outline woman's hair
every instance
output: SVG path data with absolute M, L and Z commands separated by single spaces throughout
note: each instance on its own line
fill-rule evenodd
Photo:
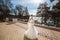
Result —
M 32 16 L 34 15 L 29 15 Z
M 30 15 L 29 20 L 30 21 L 33 17 L 33 15 Z

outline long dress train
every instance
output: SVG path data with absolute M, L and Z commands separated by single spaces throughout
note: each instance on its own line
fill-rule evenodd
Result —
M 24 40 L 38 40 L 38 32 L 36 28 L 33 24 L 28 22 L 28 28 L 26 32 L 25 33 Z

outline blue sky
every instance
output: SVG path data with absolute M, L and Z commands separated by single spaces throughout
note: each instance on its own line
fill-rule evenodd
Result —
M 39 4 L 42 3 L 47 2 L 48 4 L 48 6 L 52 6 L 56 4 L 57 2 L 57 0 L 56 0 L 53 2 L 52 3 L 48 0 L 12 0 L 12 2 L 14 6 L 19 4 L 25 7 L 27 7 L 30 14 L 36 14 L 37 10 Z

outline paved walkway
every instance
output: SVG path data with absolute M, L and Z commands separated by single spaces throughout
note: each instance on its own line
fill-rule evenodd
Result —
M 3 23 L 1 24 L 0 25 L 0 40 L 23 40 L 24 30 L 24 29 L 14 24 L 7 25 Z
M 10 24 L 4 23 L 0 23 L 0 40 L 24 40 L 24 33 L 27 28 L 27 25 L 25 24 L 20 23 Z M 39 31 L 39 35 L 38 39 L 41 40 L 60 40 L 60 32 L 58 31 L 51 30 L 43 28 L 37 27 L 38 31 Z

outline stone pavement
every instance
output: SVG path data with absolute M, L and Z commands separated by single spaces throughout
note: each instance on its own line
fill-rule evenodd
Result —
M 14 24 L 7 25 L 3 23 L 0 25 L 0 40 L 23 40 L 24 30 L 24 29 L 19 27 Z
M 27 24 L 20 23 L 10 24 L 4 23 L 0 23 L 0 40 L 24 40 L 24 33 L 27 28 Z M 37 29 L 39 32 L 38 40 L 60 40 L 60 32 L 58 31 L 56 31 L 48 29 L 37 27 Z

